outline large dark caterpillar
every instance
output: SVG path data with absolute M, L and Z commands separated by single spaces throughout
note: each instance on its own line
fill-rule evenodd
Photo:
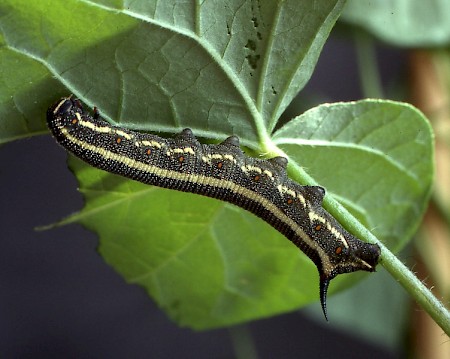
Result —
M 186 129 L 173 139 L 169 139 L 116 127 L 101 119 L 97 111 L 92 115 L 84 111 L 80 101 L 70 97 L 62 99 L 48 109 L 47 116 L 48 126 L 59 143 L 73 154 L 95 167 L 148 184 L 202 195 L 230 202 L 257 215 L 284 235 L 305 253 L 317 266 L 320 277 L 320 298 L 324 314 L 327 319 L 326 299 L 329 282 L 339 274 L 361 270 L 374 272 L 380 253 L 379 246 L 363 242 L 349 233 L 321 206 L 325 191 L 321 186 L 302 186 L 289 179 L 286 174 L 287 158 L 277 157 L 267 160 L 252 158 L 245 155 L 240 148 L 237 136 L 230 137 L 220 144 L 208 145 L 199 143 L 190 129 Z

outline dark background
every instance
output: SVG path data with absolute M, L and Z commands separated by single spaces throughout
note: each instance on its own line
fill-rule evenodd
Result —
M 14 142 L 4 146 L 0 150 L 0 358 L 125 358 L 234 358 L 233 338 L 239 340 L 247 333 L 251 335 L 259 358 L 404 358 L 402 350 L 390 351 L 335 330 L 325 322 L 316 323 L 300 312 L 293 313 L 253 322 L 244 327 L 198 332 L 178 327 L 165 316 L 139 286 L 128 284 L 106 264 L 96 252 L 97 237 L 77 224 L 42 232 L 35 231 L 33 227 L 52 223 L 80 209 L 83 203 L 74 178 L 67 168 L 65 151 L 48 135 Z M 363 98 L 359 85 L 354 47 L 350 39 L 333 34 L 324 49 L 312 78 L 289 114 L 296 115 L 299 109 L 321 102 L 349 101 Z M 378 49 L 379 63 L 385 85 L 389 86 L 397 81 L 405 73 L 406 57 L 403 52 L 383 46 Z

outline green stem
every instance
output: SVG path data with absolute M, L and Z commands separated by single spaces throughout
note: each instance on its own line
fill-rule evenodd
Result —
M 351 232 L 366 242 L 378 244 L 381 250 L 380 264 L 390 273 L 393 278 L 397 280 L 410 295 L 433 319 L 444 331 L 450 337 L 450 312 L 446 308 L 433 294 L 404 264 L 349 212 L 336 200 L 330 196 L 326 196 L 324 202 L 324 207 Z M 309 176 L 298 164 L 291 163 L 297 178 L 301 178 L 306 183 L 311 184 L 315 184 L 314 179 Z
M 381 264 L 404 288 L 415 300 L 433 319 L 444 331 L 450 337 L 450 313 L 445 307 L 421 281 L 386 247 L 369 231 L 341 205 L 335 200 L 330 197 L 325 201 L 330 209 L 330 212 L 345 223 L 351 231 L 359 236 L 364 240 L 370 243 L 375 243 L 379 245 L 381 249 Z
M 372 37 L 365 32 L 356 30 L 354 33 L 355 46 L 360 80 L 363 93 L 366 98 L 384 98 L 381 82 L 379 74 L 375 46 Z
M 239 325 L 230 328 L 229 331 L 235 353 L 237 359 L 257 359 L 258 357 L 256 349 L 254 345 L 252 337 L 250 331 L 246 325 Z

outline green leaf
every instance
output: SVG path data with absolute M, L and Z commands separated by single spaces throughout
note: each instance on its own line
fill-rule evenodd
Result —
M 190 127 L 198 134 L 208 137 L 224 137 L 233 132 L 257 148 L 259 139 L 264 138 L 276 124 L 277 119 L 311 75 L 321 48 L 342 7 L 342 1 L 274 1 L 262 3 L 255 1 L 208 1 L 200 5 L 193 1 L 132 1 L 124 3 L 117 1 L 65 1 L 31 2 L 23 0 L 4 0 L 0 6 L 0 28 L 5 44 L 2 50 L 22 60 L 23 71 L 32 72 L 31 66 L 42 64 L 47 68 L 47 81 L 53 76 L 84 102 L 101 110 L 103 115 L 117 123 L 142 130 L 174 132 L 183 127 Z M 16 99 L 22 89 L 5 87 L 4 99 L 14 97 L 6 110 L 20 113 L 19 109 L 28 98 Z M 3 141 L 34 133 L 26 128 L 15 128 L 1 136 Z M 64 95 L 60 87 L 49 86 L 44 94 Z M 5 68 L 1 75 L 6 85 L 14 75 Z M 44 129 L 43 116 L 36 112 L 26 118 L 40 118 L 39 131 Z
M 379 0 L 375 1 L 367 0 L 348 0 L 342 15 L 342 20 L 347 22 L 364 28 L 384 41 L 395 45 L 413 47 L 444 46 L 450 44 L 450 2 L 447 0 L 430 0 L 426 1 L 420 0 Z
M 253 215 L 228 204 L 200 196 L 147 186 L 96 170 L 72 158 L 71 167 L 77 174 L 81 190 L 87 201 L 86 207 L 69 221 L 77 221 L 98 233 L 101 239 L 99 250 L 102 256 L 130 282 L 142 285 L 164 310 L 181 325 L 186 325 L 199 329 L 227 325 L 293 309 L 316 299 L 318 295 L 317 272 L 315 266 L 283 237 L 264 222 Z
M 242 143 L 258 154 L 289 154 L 291 174 L 303 184 L 321 183 L 329 189 L 325 204 L 345 226 L 349 218 L 334 209 L 332 202 L 335 197 L 391 247 L 398 248 L 411 236 L 421 217 L 428 195 L 433 172 L 431 131 L 422 115 L 410 106 L 386 101 L 371 101 L 321 106 L 298 117 L 274 133 L 280 115 L 311 75 L 323 44 L 342 8 L 343 1 L 208 1 L 201 4 L 193 1 L 60 1 L 36 2 L 5 0 L 0 4 L 1 62 L 7 66 L 1 69 L 0 142 L 45 132 L 44 108 L 60 96 L 73 93 L 88 105 L 95 106 L 113 123 L 140 130 L 174 133 L 185 127 L 193 128 L 195 134 L 210 139 L 222 139 L 232 134 L 240 135 Z M 228 204 L 202 197 L 147 186 L 99 171 L 71 158 L 70 162 L 86 201 L 85 209 L 62 223 L 79 222 L 96 232 L 100 238 L 99 252 L 126 280 L 143 286 L 160 306 L 181 325 L 202 329 L 227 325 L 291 310 L 318 299 L 318 275 L 313 263 L 276 231 L 254 216 Z M 330 293 L 349 285 L 363 275 L 356 273 L 333 280 Z
M 422 114 L 410 105 L 386 100 L 364 100 L 358 102 L 327 104 L 312 109 L 294 119 L 277 131 L 273 138 L 274 143 L 305 169 L 311 177 L 320 179 L 320 183 L 362 223 L 389 247 L 395 251 L 399 250 L 416 231 L 426 207 L 434 175 L 434 166 L 433 137 L 431 127 Z M 305 182 L 308 178 L 299 176 L 299 182 Z

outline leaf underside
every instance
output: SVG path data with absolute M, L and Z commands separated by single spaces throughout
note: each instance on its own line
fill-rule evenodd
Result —
M 88 105 L 97 106 L 104 117 L 127 128 L 173 134 L 188 126 L 201 138 L 222 139 L 232 134 L 238 135 L 245 146 L 269 157 L 283 152 L 289 156 L 290 163 L 303 167 L 303 172 L 290 167 L 292 176 L 301 183 L 309 183 L 309 176 L 319 183 L 389 247 L 399 249 L 413 234 L 423 213 L 432 179 L 432 136 L 429 126 L 418 111 L 406 104 L 377 100 L 322 105 L 299 116 L 275 131 L 280 115 L 309 79 L 323 45 L 342 8 L 341 1 L 212 1 L 202 3 L 170 1 L 67 1 L 31 2 L 11 0 L 0 3 L 1 59 L 0 143 L 47 132 L 44 121 L 45 108 L 60 97 L 73 93 Z M 231 205 L 207 198 L 143 185 L 89 167 L 71 157 L 70 166 L 77 177 L 86 204 L 82 211 L 63 222 L 78 222 L 96 232 L 100 239 L 99 252 L 128 282 L 142 285 L 156 302 L 179 324 L 199 329 L 228 325 L 291 310 L 318 299 L 318 276 L 315 266 L 288 241 L 260 219 Z M 356 273 L 333 280 L 330 293 L 362 276 Z

